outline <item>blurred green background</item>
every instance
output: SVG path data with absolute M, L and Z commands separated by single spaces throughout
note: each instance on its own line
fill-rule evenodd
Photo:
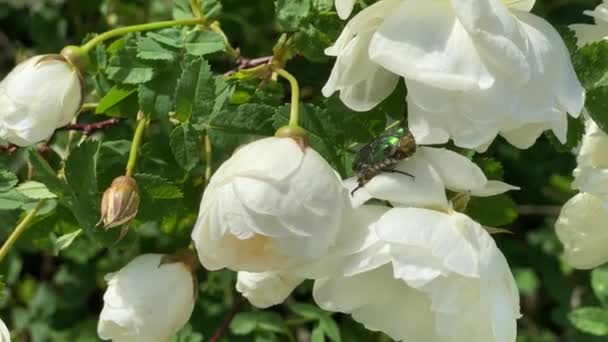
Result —
M 517 342 L 583 342 L 608 341 L 607 337 L 595 337 L 577 332 L 567 318 L 568 311 L 579 306 L 600 305 L 590 286 L 590 273 L 572 270 L 560 260 L 561 247 L 552 229 L 560 205 L 575 193 L 569 188 L 575 159 L 571 151 L 556 152 L 549 136 L 541 138 L 533 148 L 523 151 L 514 149 L 502 141 L 497 141 L 487 153 L 474 157 L 489 175 L 519 186 L 523 189 L 512 195 L 521 214 L 508 228 L 514 233 L 497 236 L 500 246 L 510 263 L 520 288 L 523 317 L 520 321 L 520 336 Z M 189 229 L 185 228 L 171 236 L 162 233 L 162 227 L 151 225 L 139 227 L 140 239 L 135 243 L 127 243 L 109 251 L 94 248 L 82 238 L 58 257 L 49 252 L 36 230 L 45 228 L 38 224 L 27 233 L 0 266 L 6 285 L 0 304 L 0 316 L 14 332 L 14 341 L 96 341 L 96 318 L 101 309 L 104 284 L 103 275 L 118 269 L 139 252 L 170 251 L 187 243 Z M 90 32 L 101 32 L 117 26 L 171 18 L 172 0 L 0 0 L 0 75 L 4 75 L 19 61 L 34 54 L 58 52 L 64 45 L 80 43 Z M 280 33 L 274 21 L 274 0 L 221 0 L 222 10 L 218 18 L 234 46 L 239 47 L 244 57 L 268 56 Z M 199 299 L 191 322 L 173 341 L 205 341 L 220 323 L 233 304 L 235 275 L 228 271 L 208 273 L 201 270 Z M 559 28 L 577 22 L 592 22 L 581 11 L 595 8 L 599 0 L 539 0 L 533 10 Z M 332 65 L 329 59 L 325 64 L 311 64 L 297 61 L 288 66 L 293 69 L 305 88 L 318 93 Z M 366 331 L 346 316 L 335 314 L 334 318 L 340 328 L 343 341 L 389 341 L 384 335 Z M 280 306 L 272 310 L 277 314 L 267 319 L 271 322 L 276 317 L 283 317 L 298 336 L 305 336 L 317 323 L 313 320 L 298 322 L 288 307 Z M 227 334 L 226 341 L 270 341 L 282 339 L 281 335 L 263 327 L 247 335 Z M 310 295 L 311 283 L 304 283 L 289 301 L 312 302 Z M 3 224 L 12 220 L 1 220 L 16 213 L 0 212 L 0 241 L 7 237 L 12 227 Z M 193 217 L 187 217 L 181 227 L 191 227 Z M 253 310 L 244 303 L 240 310 L 245 312 Z M 487 221 L 491 224 L 494 213 L 488 213 Z M 194 193 L 192 208 L 199 204 Z M 315 69 L 314 75 L 310 75 L 310 67 Z M 515 216 L 515 211 L 505 214 Z

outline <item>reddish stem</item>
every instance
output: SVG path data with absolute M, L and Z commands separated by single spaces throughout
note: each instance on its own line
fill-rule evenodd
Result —
M 237 60 L 238 64 L 236 68 L 229 71 L 224 74 L 225 76 L 229 76 L 241 70 L 255 67 L 260 65 L 267 64 L 271 62 L 274 56 L 265 56 L 251 59 L 245 57 L 241 57 Z
M 86 134 L 90 134 L 97 130 L 102 129 L 106 127 L 111 126 L 119 122 L 121 120 L 114 118 L 102 121 L 93 123 L 84 123 L 70 124 L 60 129 L 71 130 L 75 130 L 84 132 Z
M 235 300 L 230 310 L 226 315 L 222 323 L 218 328 L 213 335 L 209 340 L 209 342 L 219 342 L 221 338 L 225 335 L 232 321 L 236 315 L 238 313 L 243 302 L 242 296 L 238 296 Z

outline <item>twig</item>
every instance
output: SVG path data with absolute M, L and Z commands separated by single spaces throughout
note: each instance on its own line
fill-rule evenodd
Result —
M 97 130 L 102 129 L 106 127 L 111 126 L 119 122 L 119 119 L 113 118 L 106 120 L 102 121 L 93 123 L 83 123 L 71 124 L 59 129 L 81 131 L 88 135 L 92 133 Z
M 236 68 L 229 71 L 224 74 L 227 77 L 241 70 L 251 68 L 272 62 L 273 56 L 266 56 L 262 57 L 251 59 L 245 57 L 241 57 L 237 60 L 238 64 Z
M 520 215 L 539 216 L 558 216 L 561 210 L 561 206 L 543 205 L 521 205 L 517 208 Z
M 236 297 L 232 306 L 230 310 L 226 315 L 222 323 L 215 332 L 209 340 L 209 342 L 219 342 L 221 338 L 225 335 L 232 321 L 236 315 L 238 313 L 243 302 L 243 300 L 241 296 Z

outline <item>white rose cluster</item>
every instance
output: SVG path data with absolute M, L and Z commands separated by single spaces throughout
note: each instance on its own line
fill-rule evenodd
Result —
M 558 237 L 564 246 L 564 258 L 572 267 L 580 269 L 590 269 L 608 262 L 608 251 L 605 247 L 608 243 L 608 153 L 608 135 L 591 119 L 587 117 L 585 125 L 585 133 L 577 155 L 577 166 L 573 173 L 574 177 L 572 187 L 580 192 L 572 198 L 564 205 L 556 222 L 555 227 Z M 604 1 L 592 11 L 583 12 L 595 19 L 595 24 L 576 24 L 569 27 L 575 31 L 579 46 L 603 40 L 608 37 L 608 1 Z
M 370 329 L 383 331 L 397 340 L 450 341 L 514 341 L 516 334 L 516 321 L 519 316 L 519 299 L 516 286 L 506 261 L 488 232 L 478 223 L 453 209 L 445 190 L 475 196 L 492 196 L 517 188 L 498 181 L 489 181 L 478 166 L 464 156 L 443 148 L 420 147 L 414 156 L 399 163 L 395 169 L 415 176 L 414 180 L 400 173 L 381 173 L 351 195 L 358 181 L 354 178 L 341 181 L 332 168 L 310 147 L 303 147 L 294 139 L 272 137 L 253 142 L 239 149 L 214 174 L 202 199 L 199 217 L 192 235 L 201 263 L 208 269 L 229 268 L 238 272 L 236 289 L 254 305 L 263 308 L 282 303 L 305 278 L 315 279 L 314 297 L 319 306 L 327 310 L 347 313 Z M 372 198 L 389 201 L 395 208 L 363 204 Z
M 420 144 L 442 144 L 452 139 L 457 146 L 484 151 L 499 134 L 518 148 L 529 148 L 543 131 L 552 130 L 561 141 L 566 141 L 567 113 L 575 117 L 579 116 L 584 103 L 584 91 L 575 74 L 566 47 L 556 30 L 542 19 L 529 13 L 535 1 L 467 0 L 436 1 L 416 0 L 381 0 L 358 13 L 348 24 L 334 45 L 325 52 L 337 58 L 333 71 L 323 91 L 326 96 L 338 91 L 343 102 L 352 109 L 362 111 L 369 110 L 391 94 L 402 77 L 405 81 L 408 91 L 407 99 L 409 127 Z M 336 6 L 344 17 L 354 1 L 336 0 Z
M 574 172 L 574 179 L 572 186 L 581 192 L 568 201 L 564 206 L 555 225 L 556 232 L 564 247 L 564 257 L 571 266 L 581 269 L 591 269 L 608 261 L 608 251 L 605 247 L 608 243 L 608 156 L 606 152 L 608 147 L 608 135 L 601 130 L 592 120 L 588 119 L 586 123 L 586 131 L 577 158 L 578 165 Z
M 199 215 L 191 235 L 200 263 L 209 270 L 230 269 L 238 272 L 236 289 L 256 307 L 265 308 L 282 303 L 304 279 L 314 280 L 313 299 L 325 310 L 349 314 L 369 329 L 384 332 L 397 341 L 469 342 L 515 342 L 520 311 L 518 290 L 508 263 L 486 228 L 464 213 L 453 199 L 494 196 L 519 188 L 499 181 L 488 180 L 480 168 L 468 158 L 444 148 L 419 146 L 415 154 L 398 162 L 393 172 L 381 172 L 362 185 L 357 178 L 342 180 L 333 168 L 300 137 L 275 136 L 255 141 L 240 148 L 213 174 L 201 200 Z M 451 139 L 456 146 L 484 152 L 499 134 L 519 149 L 531 146 L 542 132 L 551 129 L 561 141 L 566 139 L 568 114 L 576 118 L 581 112 L 586 95 L 575 74 L 563 41 L 549 23 L 529 13 L 535 0 L 512 1 L 500 0 L 380 0 L 355 15 L 327 54 L 337 59 L 323 93 L 327 96 L 339 91 L 341 100 L 353 110 L 368 111 L 390 95 L 402 78 L 407 85 L 408 125 L 419 145 L 445 144 Z M 108 284 L 98 328 L 99 337 L 116 341 L 166 341 L 186 323 L 194 308 L 195 278 L 188 263 L 156 254 L 139 256 L 120 271 L 107 277 Z M 566 246 L 566 258 L 576 267 L 587 268 L 608 260 L 602 248 L 608 241 L 603 228 L 608 216 L 608 157 L 598 152 L 608 145 L 608 137 L 589 121 L 577 168 L 575 185 L 584 192 L 569 201 L 557 223 L 557 233 Z M 0 122 L 0 137 L 28 144 L 50 133 L 28 135 L 28 123 L 5 126 Z M 357 2 L 353 0 L 335 0 L 336 10 L 341 19 L 349 18 Z

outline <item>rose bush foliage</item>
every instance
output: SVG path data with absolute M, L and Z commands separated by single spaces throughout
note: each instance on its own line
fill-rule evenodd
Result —
M 605 267 L 608 224 L 608 90 L 607 4 L 592 0 L 538 1 L 464 0 L 293 0 L 259 1 L 226 0 L 64 1 L 0 1 L 0 74 L 0 237 L 4 247 L 0 251 L 0 341 L 98 341 L 363 341 L 596 342 L 608 337 L 608 271 Z M 363 182 L 352 166 L 361 147 L 404 123 L 418 143 L 416 153 L 402 161 L 379 163 L 377 175 Z M 134 24 L 149 24 L 149 29 L 130 29 Z

